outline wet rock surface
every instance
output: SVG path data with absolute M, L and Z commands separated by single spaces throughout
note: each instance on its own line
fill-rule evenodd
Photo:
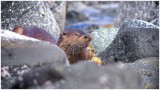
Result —
M 53 10 L 51 12 L 50 6 L 51 2 L 42 2 L 44 1 L 36 2 L 37 1 L 32 2 L 10 1 L 4 1 L 0 4 L 2 4 L 2 19 L 1 28 L 3 29 L 12 30 L 15 26 L 20 25 L 27 27 L 25 26 L 33 26 L 33 25 L 46 29 L 47 33 L 48 32 L 55 37 L 56 41 L 58 39 L 60 31 L 60 29 L 54 17 Z M 62 17 L 61 20 L 63 20 Z M 53 7 L 56 5 L 52 6 Z M 65 22 L 60 22 L 63 23 Z M 64 24 L 60 25 L 61 26 Z M 62 28 L 65 26 L 61 27 Z M 53 1 L 52 3 L 54 3 Z M 57 14 L 56 16 L 58 16 Z
M 150 88 L 154 89 L 152 88 L 156 89 L 159 88 L 159 58 L 155 57 L 151 57 L 147 58 L 139 59 L 132 63 L 127 63 L 127 66 L 128 64 L 130 68 L 135 69 L 139 74 L 140 72 L 141 77 L 143 80 L 143 84 L 145 89 L 152 89 Z

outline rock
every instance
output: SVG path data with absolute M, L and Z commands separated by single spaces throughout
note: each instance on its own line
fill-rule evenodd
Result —
M 137 19 L 133 19 L 129 20 L 126 20 L 123 22 L 121 28 L 120 26 L 121 31 L 124 30 L 126 29 L 124 28 L 152 28 L 159 29 L 159 27 L 151 23 L 149 23 L 145 21 Z
M 47 2 L 39 1 L 41 2 L 33 1 L 35 2 L 26 1 L 28 2 L 8 1 L 3 1 L 2 4 L 1 12 L 2 18 L 1 28 L 3 29 L 12 30 L 15 26 L 20 25 L 24 26 L 25 27 L 31 26 L 35 26 L 43 28 L 52 35 L 53 35 L 56 40 L 57 40 L 59 36 L 60 30 L 59 26 L 62 26 L 64 22 L 60 22 L 62 23 L 58 26 L 57 21 L 56 23 L 55 17 L 53 12 L 53 8 L 52 7 L 52 12 L 50 8 L 51 8 L 52 3 L 56 3 L 54 2 Z M 56 18 L 62 17 L 61 20 L 64 21 L 64 19 L 62 15 L 60 14 L 58 15 L 57 13 L 61 13 L 61 11 L 57 12 L 56 12 Z M 65 8 L 62 6 L 58 6 L 55 8 L 54 9 L 61 10 L 63 11 L 63 9 L 58 9 L 61 8 Z M 61 27 L 62 28 L 65 26 Z M 56 10 L 54 11 L 55 12 Z
M 116 28 L 103 28 L 95 30 L 90 34 L 93 36 L 93 40 L 91 41 L 91 45 L 93 45 L 94 50 L 98 53 L 99 53 L 105 50 L 106 47 L 108 47 L 116 35 L 118 31 L 118 29 Z
M 2 61 L 2 66 L 7 65 L 13 65 L 26 64 L 33 65 L 39 63 L 60 63 L 61 65 L 65 65 L 68 60 L 67 60 L 65 52 L 57 46 L 49 43 L 50 42 L 41 41 L 31 38 L 22 35 L 16 34 L 16 33 L 5 30 L 3 31 L 1 31 L 1 45 L 2 51 L 1 55 Z
M 116 27 L 120 27 L 122 25 L 122 21 L 126 20 L 135 19 L 135 18 L 143 20 L 149 22 L 158 26 L 159 26 L 159 2 L 157 1 L 147 1 L 141 2 L 137 1 L 127 2 L 121 1 L 120 3 L 119 1 L 119 6 L 116 10 L 116 16 L 114 20 L 114 24 Z
M 127 66 L 128 64 L 130 68 L 135 69 L 139 74 L 140 72 L 141 77 L 143 81 L 144 87 L 146 89 L 158 89 L 159 87 L 159 58 L 155 57 L 148 57 L 150 58 L 145 58 L 134 61 L 136 62 L 131 63 L 127 63 Z
M 81 61 L 81 62 L 74 64 L 68 67 L 56 65 L 47 65 L 36 68 L 29 72 L 23 75 L 22 80 L 19 79 L 12 87 L 13 88 L 39 88 L 44 89 L 48 88 L 62 89 L 76 89 L 81 88 L 85 89 L 89 88 L 100 89 L 113 89 L 128 88 L 126 89 L 135 88 L 143 88 L 141 80 L 139 74 L 137 73 L 126 65 L 121 63 L 116 64 L 112 65 L 112 64 L 105 66 L 102 67 L 97 65 L 97 64 L 91 62 Z
M 13 65 L 9 66 L 2 66 L 1 69 L 1 78 L 2 82 L 1 83 L 2 89 L 8 89 L 12 87 L 12 85 L 14 85 L 15 84 L 17 79 L 22 77 L 23 75 L 24 74 L 30 71 L 31 69 L 31 67 L 27 65 Z
M 136 61 L 138 59 L 150 57 L 159 57 L 159 31 L 158 29 L 150 28 L 123 28 L 125 29 L 120 29 L 112 43 L 102 52 L 99 55 L 105 63 L 115 62 L 119 61 L 126 62 L 128 62 L 126 63 Z
M 80 22 L 83 21 L 88 20 L 87 16 L 80 12 L 74 11 L 68 11 L 66 14 L 66 26 L 69 26 L 73 24 L 74 23 Z
M 61 31 L 64 30 L 66 15 L 66 1 L 53 1 L 51 2 L 44 2 L 44 3 L 47 7 L 48 5 L 50 9 L 54 15 L 54 17 L 56 20 Z
M 82 61 L 82 62 L 77 63 L 67 68 L 66 72 L 63 73 L 65 77 L 65 79 L 60 81 L 59 84 L 60 85 L 55 86 L 55 88 L 62 89 L 111 89 L 130 88 L 142 88 L 141 80 L 138 74 L 133 71 L 134 70 L 129 69 L 123 64 L 107 65 L 103 67 L 101 67 L 93 63 L 89 62 Z
M 87 6 L 87 2 L 82 2 L 78 1 L 80 2 L 68 2 L 68 7 L 67 11 L 72 14 L 68 14 L 67 16 L 73 17 L 71 18 L 66 17 L 69 18 L 66 21 L 66 26 L 70 26 L 76 23 L 84 22 L 86 22 L 84 23 L 89 22 L 96 25 L 101 25 L 112 24 L 114 20 L 115 13 L 115 9 L 119 6 L 117 5 L 119 4 L 112 2 L 114 4 L 105 4 L 99 3 L 95 5 L 96 4 L 88 5 Z M 91 3 L 93 2 L 88 2 Z
M 84 31 L 85 32 L 90 33 L 94 31 L 95 29 L 99 29 L 100 27 L 100 26 L 91 22 L 79 22 L 81 23 L 76 23 L 72 25 L 66 27 L 65 29 L 74 28 L 80 29 Z
M 52 65 L 46 65 L 44 66 L 43 66 L 36 68 L 33 69 L 27 73 L 25 73 L 22 77 L 17 79 L 16 82 L 9 88 L 16 89 L 24 89 L 35 88 L 39 88 L 44 85 L 50 83 L 52 85 L 57 81 L 58 81 L 64 78 L 61 73 L 53 68 Z

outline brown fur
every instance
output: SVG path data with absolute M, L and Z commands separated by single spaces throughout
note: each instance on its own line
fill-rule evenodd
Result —
M 67 55 L 68 59 L 71 65 L 72 64 L 78 62 L 80 60 L 86 60 L 91 58 L 92 57 L 94 56 L 90 54 L 87 50 L 88 49 L 86 49 L 92 39 L 92 36 L 88 34 L 87 34 L 82 31 L 78 29 L 69 29 L 64 31 L 60 34 L 60 35 L 57 45 L 65 51 Z

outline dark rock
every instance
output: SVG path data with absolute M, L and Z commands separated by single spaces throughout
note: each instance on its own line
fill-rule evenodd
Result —
M 129 88 L 142 88 L 141 80 L 138 74 L 133 71 L 135 70 L 129 69 L 123 64 L 105 65 L 107 66 L 101 67 L 99 66 L 94 63 L 88 62 L 83 61 L 75 64 L 67 68 L 67 71 L 64 72 L 65 80 L 61 81 L 59 85 L 55 86 L 56 88 L 67 89 L 102 89 L 117 89 L 124 88 L 122 89 Z
M 93 30 L 101 28 L 100 27 L 100 26 L 96 24 L 88 22 L 79 22 L 81 23 L 76 23 L 72 25 L 66 27 L 65 29 L 75 28 L 83 30 L 88 33 L 94 32 L 93 31 Z
M 16 34 L 16 33 L 5 30 L 3 33 L 1 30 L 1 47 L 2 51 L 1 52 L 2 66 L 7 65 L 13 65 L 26 64 L 33 65 L 39 63 L 60 63 L 61 65 L 65 65 L 68 60 L 67 60 L 65 52 L 57 46 L 44 41 L 39 41 L 35 39 L 30 38 L 22 35 Z
M 100 57 L 102 57 L 103 61 L 106 63 L 119 61 L 126 62 L 132 62 L 138 59 L 150 57 L 159 57 L 159 31 L 158 29 L 150 28 L 123 28 L 125 29 L 120 29 L 117 35 L 113 41 L 106 49 L 106 50 L 99 54 Z
M 34 88 L 38 88 L 42 86 L 47 83 L 55 84 L 53 83 L 57 81 L 58 81 L 64 78 L 61 73 L 53 68 L 52 65 L 47 65 L 43 66 L 36 68 L 33 69 L 27 73 L 25 73 L 22 77 L 17 79 L 15 82 L 10 88 L 15 89 L 21 89 Z
M 120 27 L 122 25 L 122 21 L 126 20 L 135 19 L 139 19 L 149 22 L 158 26 L 159 26 L 159 4 L 156 3 L 159 1 L 145 1 L 141 2 L 137 1 L 131 1 L 133 2 L 127 1 L 128 2 L 121 1 L 120 3 L 119 1 L 119 6 L 116 10 L 116 14 L 117 13 L 115 18 L 114 20 L 114 24 L 116 27 Z
M 149 89 L 158 89 L 159 87 L 159 58 L 155 57 L 151 57 L 147 58 L 141 59 L 134 61 L 136 62 L 131 63 L 127 63 L 127 66 L 128 64 L 130 68 L 134 69 L 139 73 L 140 73 L 142 80 L 143 80 L 144 88 Z
M 82 61 L 83 62 L 76 63 L 69 67 L 66 67 L 58 65 L 47 65 L 36 68 L 35 68 L 31 71 L 25 74 L 14 83 L 11 87 L 12 88 L 45 88 L 68 89 L 92 89 L 90 88 L 99 89 L 103 89 L 105 88 L 114 89 L 112 88 L 117 89 L 124 88 L 122 89 L 128 88 L 126 89 L 135 88 L 143 88 L 142 83 L 140 77 L 140 75 L 126 65 L 121 63 L 116 64 L 112 65 L 111 64 L 106 66 L 104 66 L 102 67 L 94 63 L 90 62 Z
M 68 11 L 66 14 L 66 26 L 68 26 L 74 23 L 80 22 L 83 21 L 88 20 L 87 16 L 80 12 L 74 11 Z
M 2 79 L 1 85 L 2 87 L 0 88 L 4 89 L 8 89 L 12 87 L 16 82 L 17 79 L 22 77 L 22 75 L 30 71 L 31 69 L 31 67 L 27 65 L 12 65 L 10 66 L 2 66 L 1 69 L 1 81 Z
M 2 1 L 1 13 L 2 19 L 1 28 L 3 29 L 12 30 L 15 26 L 19 25 L 27 27 L 28 26 L 34 26 L 32 25 L 43 28 L 52 35 L 53 35 L 56 40 L 58 39 L 60 31 L 59 26 L 62 26 L 64 23 L 65 22 L 60 22 L 63 23 L 63 24 L 58 26 L 57 21 L 56 23 L 55 17 L 53 13 L 53 7 L 51 12 L 50 6 L 54 3 L 56 2 L 47 2 L 39 1 L 41 2 L 35 1 L 32 2 L 28 1 L 24 2 L 18 1 Z M 63 10 L 58 8 L 65 8 L 62 6 L 63 7 L 59 7 L 58 4 L 56 8 L 54 8 L 55 9 L 64 11 Z M 60 11 L 56 13 L 57 19 L 58 17 L 59 19 L 58 15 L 59 16 L 63 16 L 59 14 L 59 15 L 57 13 L 61 13 L 62 15 L 61 11 Z M 61 20 L 64 21 L 62 17 Z M 62 29 L 64 27 L 63 25 Z

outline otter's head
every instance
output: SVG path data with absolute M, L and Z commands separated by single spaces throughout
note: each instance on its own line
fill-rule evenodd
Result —
M 65 31 L 61 32 L 57 45 L 64 50 L 67 54 L 71 54 L 74 55 L 80 53 L 81 50 L 87 47 L 92 39 L 92 36 L 86 33 L 81 30 L 77 29 L 66 29 L 68 30 L 63 30 Z

